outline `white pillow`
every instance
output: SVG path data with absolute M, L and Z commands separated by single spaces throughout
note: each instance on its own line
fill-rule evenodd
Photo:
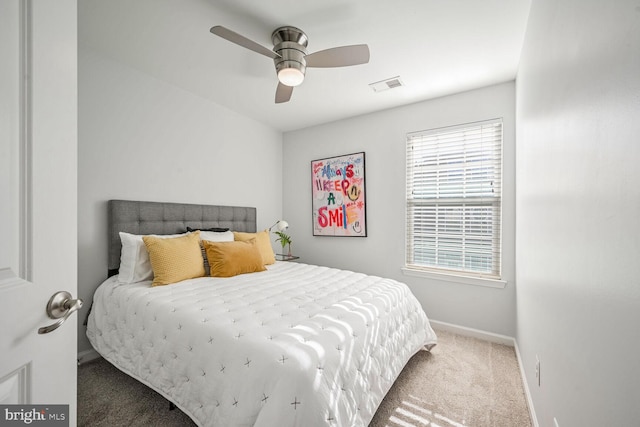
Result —
M 209 231 L 200 231 L 200 239 L 213 242 L 227 242 L 234 241 L 234 235 L 232 231 L 219 232 Z
M 124 232 L 119 232 L 122 245 L 121 256 L 118 278 L 118 282 L 124 284 L 136 283 L 142 281 L 153 279 L 153 272 L 147 250 L 141 235 L 136 235 Z M 157 235 L 157 237 L 164 238 L 169 238 L 183 236 L 187 233 L 182 234 L 166 235 Z

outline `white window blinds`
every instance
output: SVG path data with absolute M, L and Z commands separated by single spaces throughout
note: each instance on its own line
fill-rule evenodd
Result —
M 502 119 L 486 121 L 408 134 L 407 139 L 407 236 L 406 263 L 408 268 L 453 272 L 462 272 L 466 275 L 499 279 L 501 272 L 501 204 L 502 148 Z

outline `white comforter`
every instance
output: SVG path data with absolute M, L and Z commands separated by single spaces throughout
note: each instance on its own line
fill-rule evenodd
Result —
M 106 359 L 128 374 L 153 388 L 175 403 L 198 424 L 204 426 L 366 426 L 409 358 L 423 347 L 435 345 L 436 337 L 421 306 L 406 285 L 396 281 L 347 271 L 289 262 L 277 262 L 264 272 L 240 275 L 232 278 L 200 278 L 160 287 L 150 287 L 150 282 L 121 286 L 114 276 L 104 282 L 95 293 L 87 334 L 94 348 Z

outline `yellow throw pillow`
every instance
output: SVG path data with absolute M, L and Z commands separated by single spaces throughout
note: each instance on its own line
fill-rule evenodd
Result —
M 256 244 L 261 255 L 263 259 L 263 264 L 266 265 L 275 264 L 275 255 L 272 247 L 268 229 L 260 232 L 255 233 L 239 232 L 233 232 L 235 241 L 245 241 L 256 238 Z
M 218 242 L 202 241 L 204 247 L 206 252 L 210 267 L 210 275 L 213 277 L 231 277 L 240 274 L 265 271 L 266 269 L 263 263 L 262 258 L 257 246 L 256 239 L 246 240 L 248 241 Z
M 172 238 L 161 238 L 153 236 L 143 236 L 143 240 L 148 252 L 154 276 L 152 286 L 165 285 L 192 278 L 201 277 L 205 275 L 203 260 L 199 242 L 199 232 L 194 232 L 182 237 Z

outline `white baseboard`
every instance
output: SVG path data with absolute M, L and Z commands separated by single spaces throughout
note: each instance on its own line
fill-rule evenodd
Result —
M 515 338 L 489 332 L 430 319 L 430 323 L 435 331 L 441 330 L 450 332 L 465 336 L 476 338 L 495 343 L 514 347 L 522 381 L 526 400 L 533 427 L 539 427 L 531 395 L 517 342 Z
M 92 348 L 91 349 L 79 352 L 77 356 L 78 364 L 79 365 L 101 357 L 99 353 Z
M 480 330 L 443 322 L 430 319 L 430 323 L 435 330 L 441 330 L 450 332 L 465 336 L 476 338 L 495 343 L 515 347 L 515 338 Z
M 528 407 L 533 426 L 534 427 L 539 427 L 531 395 L 524 369 L 522 360 L 520 354 L 519 348 L 515 339 L 515 350 L 520 371 Z

